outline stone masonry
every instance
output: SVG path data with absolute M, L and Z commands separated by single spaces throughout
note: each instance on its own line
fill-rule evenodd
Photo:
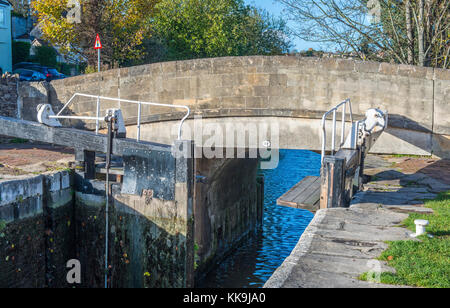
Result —
M 34 120 L 36 104 L 50 103 L 56 113 L 77 92 L 95 95 L 151 102 L 189 106 L 193 114 L 212 119 L 247 118 L 278 122 L 280 126 L 280 143 L 289 145 L 298 140 L 305 140 L 298 148 L 319 150 L 320 121 L 323 113 L 348 97 L 352 100 L 353 112 L 356 118 L 361 118 L 368 108 L 378 108 L 389 111 L 389 127 L 372 150 L 377 154 L 396 154 L 435 155 L 442 158 L 447 157 L 450 149 L 450 125 L 448 94 L 450 90 L 450 70 L 446 70 L 394 64 L 337 59 L 301 58 L 285 56 L 254 56 L 250 57 L 230 57 L 158 63 L 118 69 L 39 84 L 20 83 L 19 91 L 23 106 L 23 119 Z M 178 120 L 183 116 L 182 110 L 174 110 L 163 107 L 142 106 L 142 124 Z M 96 111 L 96 99 L 75 98 L 69 112 L 79 115 L 89 115 Z M 127 125 L 135 125 L 138 112 L 138 106 L 121 102 L 120 107 Z M 101 115 L 109 108 L 118 108 L 118 102 L 102 101 Z M 157 137 L 168 126 L 164 124 L 162 129 L 151 127 L 159 134 L 151 135 L 151 141 L 165 143 Z M 304 131 L 304 135 L 300 138 L 297 133 Z M 314 146 L 304 147 L 312 142 Z M 91 123 L 83 123 L 85 128 Z M 310 140 L 306 140 L 310 136 L 315 136 Z
M 17 106 L 18 92 L 17 94 L 18 81 L 17 77 L 9 74 L 5 74 L 0 77 L 0 116 L 17 117 Z

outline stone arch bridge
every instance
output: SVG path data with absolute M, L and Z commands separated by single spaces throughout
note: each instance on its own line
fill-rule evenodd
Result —
M 141 137 L 145 142 L 139 143 L 129 139 L 114 139 L 113 154 L 123 157 L 123 167 L 111 189 L 111 197 L 108 201 L 100 164 L 96 164 L 96 153 L 104 153 L 107 146 L 106 136 L 68 128 L 53 128 L 28 121 L 36 121 L 36 106 L 49 103 L 57 113 L 75 93 L 176 105 L 188 106 L 193 113 L 184 126 L 182 139 L 193 140 L 196 147 L 206 146 L 196 139 L 206 137 L 213 130 L 224 132 L 226 140 L 218 139 L 212 144 L 219 149 L 221 141 L 228 148 L 228 132 L 233 129 L 237 134 L 256 127 L 259 135 L 264 125 L 269 126 L 262 138 L 258 135 L 257 143 L 269 141 L 272 148 L 321 150 L 321 118 L 325 112 L 347 98 L 351 99 L 355 119 L 361 119 L 367 109 L 374 107 L 389 111 L 389 126 L 372 149 L 375 153 L 429 155 L 450 159 L 450 118 L 449 114 L 450 70 L 336 59 L 301 58 L 284 56 L 268 57 L 247 57 L 204 59 L 153 64 L 113 70 L 45 83 L 18 83 L 17 115 L 23 120 L 0 117 L 1 134 L 75 147 L 77 166 L 71 173 L 23 182 L 0 183 L 0 218 L 19 223 L 21 215 L 28 218 L 33 214 L 24 206 L 38 200 L 42 206 L 35 208 L 37 216 L 57 220 L 53 210 L 42 212 L 41 208 L 53 208 L 52 200 L 61 194 L 66 197 L 64 206 L 56 199 L 59 213 L 75 222 L 75 229 L 61 230 L 59 237 L 68 243 L 76 239 L 76 249 L 82 261 L 102 261 L 104 249 L 113 252 L 111 261 L 116 270 L 112 286 L 143 287 L 192 286 L 207 272 L 263 222 L 264 179 L 258 178 L 259 159 L 221 159 L 172 157 L 171 151 L 181 142 L 186 150 L 194 151 L 191 141 L 178 141 L 171 147 L 177 136 L 177 125 L 185 113 L 165 107 L 142 106 Z M 117 236 L 122 236 L 131 262 L 126 268 L 120 264 L 121 249 L 115 242 L 101 243 L 93 250 L 89 243 L 97 242 L 98 234 L 106 234 L 103 219 L 93 223 L 89 233 L 75 231 L 84 230 L 81 221 L 104 209 L 107 203 L 114 210 L 108 214 Z M 101 101 L 100 115 L 110 108 L 121 108 L 129 137 L 136 137 L 137 131 L 138 107 L 124 102 Z M 91 117 L 97 110 L 96 99 L 76 98 L 67 113 Z M 83 279 L 89 287 L 102 285 L 104 275 L 103 264 L 93 263 Z M 30 196 L 25 196 L 21 211 L 15 211 L 18 187 L 32 185 L 37 187 Z M 66 125 L 93 129 L 96 123 L 71 122 Z M 203 117 L 202 128 L 198 137 L 195 117 Z M 0 273 L 10 273 L 2 262 Z M 14 281 L 10 276 L 0 282 Z M 52 195 L 40 197 L 44 192 Z M 62 276 L 61 285 L 66 285 Z
M 337 59 L 302 58 L 287 56 L 253 56 L 204 59 L 161 63 L 118 69 L 54 81 L 48 84 L 32 85 L 22 84 L 19 89 L 22 118 L 35 121 L 35 107 L 40 103 L 50 103 L 56 112 L 77 92 L 95 95 L 168 104 L 186 105 L 192 109 L 191 117 L 185 124 L 184 139 L 195 139 L 193 135 L 195 131 L 193 117 L 202 117 L 204 124 L 221 124 L 219 130 L 226 132 L 231 127 L 256 127 L 269 123 L 278 130 L 279 139 L 271 145 L 278 148 L 321 150 L 321 118 L 323 113 L 347 98 L 351 98 L 355 119 L 362 118 L 365 111 L 371 107 L 389 111 L 389 127 L 371 150 L 375 153 L 391 154 L 434 155 L 443 158 L 450 158 L 450 71 L 446 70 L 393 64 Z M 142 107 L 141 136 L 143 140 L 171 144 L 176 137 L 176 129 L 168 129 L 170 123 L 176 125 L 184 113 L 161 107 Z M 113 102 L 101 102 L 101 115 L 108 108 L 120 107 L 123 112 L 129 136 L 135 137 L 138 111 L 135 105 Z M 96 110 L 95 99 L 76 99 L 70 111 L 78 115 L 92 115 Z M 91 128 L 92 124 L 84 124 Z

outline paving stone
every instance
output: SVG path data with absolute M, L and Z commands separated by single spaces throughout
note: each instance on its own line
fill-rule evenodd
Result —
M 356 194 L 348 209 L 338 208 L 319 210 L 291 254 L 266 283 L 265 288 L 341 288 L 372 288 L 387 287 L 392 288 L 401 287 L 368 282 L 358 280 L 359 275 L 377 269 L 382 272 L 396 272 L 384 263 L 376 260 L 387 247 L 386 241 L 409 240 L 418 240 L 410 237 L 413 232 L 399 226 L 412 212 L 427 213 L 433 213 L 432 209 L 423 207 L 423 199 L 435 199 L 438 193 L 450 189 L 450 185 L 428 174 L 417 172 L 413 174 L 404 173 L 392 166 L 392 160 L 384 157 L 368 155 L 367 166 L 371 167 L 364 173 L 376 175 L 376 180 L 366 184 L 364 190 Z M 401 163 L 406 159 L 395 157 L 396 161 Z M 409 162 L 408 166 L 412 166 L 415 162 Z

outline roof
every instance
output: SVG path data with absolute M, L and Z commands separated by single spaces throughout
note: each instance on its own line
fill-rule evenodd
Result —
M 24 34 L 20 36 L 15 38 L 15 40 L 29 40 L 31 41 L 35 38 L 33 37 L 26 33 L 27 34 Z
M 47 46 L 51 47 L 51 45 L 46 41 L 42 39 L 36 38 L 34 38 L 33 42 L 32 40 L 32 45 L 35 46 Z

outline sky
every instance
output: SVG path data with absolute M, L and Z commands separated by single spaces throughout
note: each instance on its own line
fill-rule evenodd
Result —
M 279 17 L 282 16 L 283 5 L 278 2 L 274 0 L 245 0 L 245 3 L 251 5 L 262 8 L 266 10 L 275 16 Z M 308 50 L 306 49 L 313 48 L 317 50 L 320 50 L 320 46 L 317 43 L 304 41 L 296 37 L 292 37 L 291 40 L 293 45 L 291 49 L 293 50 L 295 49 L 299 51 Z M 295 27 L 295 23 L 288 22 L 288 27 Z

